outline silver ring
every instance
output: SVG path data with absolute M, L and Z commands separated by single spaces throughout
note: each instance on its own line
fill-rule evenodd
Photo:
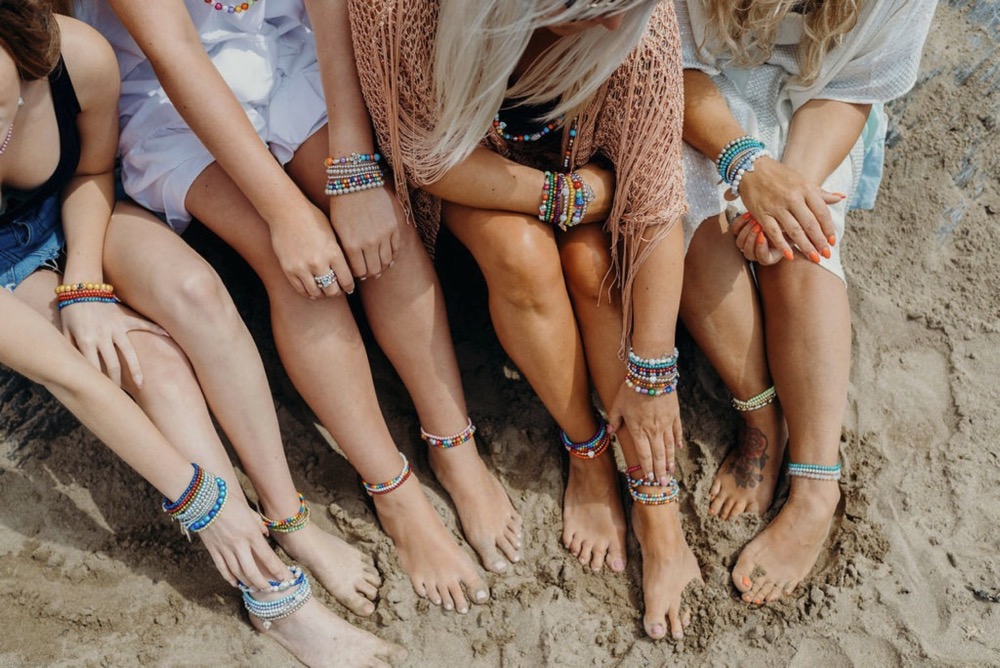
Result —
M 321 276 L 313 276 L 315 282 L 319 288 L 324 289 L 334 284 L 337 280 L 335 272 L 332 269 Z

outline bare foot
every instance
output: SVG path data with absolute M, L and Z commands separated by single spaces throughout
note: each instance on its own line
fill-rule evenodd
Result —
M 359 551 L 341 539 L 324 531 L 311 522 L 300 530 L 289 533 L 270 532 L 272 536 L 291 558 L 306 568 L 339 602 L 357 615 L 368 616 L 375 610 L 374 600 L 381 584 L 381 578 L 371 557 Z
M 710 493 L 710 514 L 718 515 L 725 520 L 733 519 L 745 512 L 763 514 L 770 508 L 779 476 L 786 440 L 780 408 L 775 402 L 758 410 L 744 413 L 745 426 L 740 431 L 738 442 L 729 452 L 716 474 Z
M 412 475 L 409 480 L 391 492 L 373 497 L 381 523 L 397 548 L 402 566 L 407 573 L 417 594 L 428 599 L 447 610 L 456 610 L 462 614 L 468 612 L 469 604 L 466 594 L 477 603 L 484 603 L 489 600 L 489 590 L 469 556 L 458 546 L 425 496 L 416 476 Z
M 397 645 L 384 641 L 373 635 L 348 623 L 334 614 L 312 597 L 297 611 L 289 617 L 273 622 L 268 630 L 264 628 L 262 620 L 250 614 L 251 624 L 261 633 L 275 640 L 304 664 L 312 668 L 326 666 L 356 666 L 370 668 L 385 668 L 402 661 L 406 656 L 406 651 Z
M 625 535 L 626 525 L 618 487 L 618 474 L 614 466 L 614 457 L 609 453 L 588 461 L 569 456 L 569 477 L 564 497 L 563 518 L 563 544 L 583 565 L 588 566 L 594 571 L 600 571 L 605 564 L 615 572 L 623 571 L 626 563 L 625 550 Z
M 661 506 L 652 506 L 635 503 L 632 510 L 633 526 L 642 551 L 643 574 L 643 591 L 645 610 L 643 620 L 645 631 L 653 639 L 665 638 L 668 631 L 673 639 L 680 640 L 691 620 L 691 612 L 682 606 L 682 593 L 689 583 L 695 580 L 703 581 L 696 558 L 686 542 L 681 526 L 679 507 L 677 502 Z M 639 490 L 658 492 L 658 488 L 643 488 Z
M 816 561 L 828 535 L 833 516 L 840 498 L 839 485 L 834 482 L 793 477 L 788 500 L 780 512 L 768 526 L 743 549 L 732 572 L 732 579 L 745 602 L 759 605 L 790 594 L 801 580 L 809 573 Z
M 521 559 L 522 519 L 515 509 L 499 480 L 489 472 L 479 455 L 474 440 L 460 446 L 446 449 L 429 447 L 429 459 L 434 473 L 451 497 L 457 509 L 463 532 L 468 542 L 478 554 L 484 567 L 488 570 L 499 573 L 506 570 L 509 562 L 517 562 Z

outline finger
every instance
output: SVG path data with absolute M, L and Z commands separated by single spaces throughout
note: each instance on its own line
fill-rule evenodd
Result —
M 782 253 L 786 260 L 790 260 L 794 259 L 793 249 L 788 242 L 778 222 L 772 216 L 766 215 L 760 217 L 758 220 L 768 240 L 773 247 Z
M 121 368 L 116 349 L 113 342 L 105 342 L 99 348 L 100 355 L 103 360 L 106 375 L 113 380 L 116 385 L 121 386 Z
M 129 314 L 124 319 L 126 332 L 137 331 L 146 331 L 161 336 L 169 337 L 169 333 L 159 325 L 144 318 Z
M 306 283 L 296 274 L 285 272 L 286 279 L 287 279 L 295 291 L 295 292 L 304 297 L 311 297 Z
M 747 228 L 747 234 L 743 236 L 742 245 L 740 246 L 740 250 L 748 261 L 754 261 L 756 257 L 756 251 L 757 245 L 755 236 L 750 228 Z
M 653 458 L 649 442 L 644 434 L 638 433 L 633 435 L 637 457 L 644 477 L 648 480 L 652 480 L 656 479 L 655 475 Z
M 819 262 L 819 253 L 806 233 L 797 218 L 788 211 L 781 211 L 776 214 L 777 221 L 785 232 L 793 244 L 797 246 L 798 250 L 812 262 Z
M 270 579 L 281 581 L 288 578 L 289 571 L 288 566 L 280 559 L 262 537 L 258 540 L 254 540 L 252 546 L 253 556 L 262 571 L 266 573 Z
M 672 427 L 672 431 L 676 447 L 683 449 L 684 445 L 683 429 L 681 421 L 678 419 L 674 421 Z
M 822 257 L 829 257 L 830 253 L 827 238 L 830 235 L 825 234 L 813 210 L 804 201 L 792 209 L 791 213 L 796 218 L 811 242 Z M 825 203 L 821 208 L 826 209 Z
M 320 288 L 324 296 L 329 297 L 333 297 L 341 294 L 342 290 L 339 284 L 339 277 L 333 269 L 329 269 L 320 276 L 322 280 L 322 284 L 317 280 L 317 284 Z
M 103 372 L 103 371 L 99 355 L 96 347 L 77 342 L 77 346 L 81 353 L 87 361 L 99 371 Z
M 365 257 L 367 269 L 367 276 L 372 277 L 379 277 L 387 266 L 383 266 L 381 259 L 381 255 L 379 247 L 374 247 L 376 248 L 367 249 L 365 253 Z
M 662 442 L 665 454 L 667 471 L 671 476 L 675 470 L 675 440 L 672 431 L 667 431 L 662 438 Z M 663 486 L 669 482 L 669 478 L 665 476 L 660 481 Z
M 388 270 L 390 264 L 393 260 L 395 256 L 392 246 L 391 239 L 389 243 L 382 243 L 379 247 L 379 259 L 381 263 L 381 271 L 385 271 Z
M 754 224 L 752 223 L 753 217 L 749 212 L 745 212 L 745 213 L 735 218 L 730 226 L 729 230 L 734 236 L 738 236 L 743 229 L 749 225 Z
M 231 586 L 236 587 L 238 583 L 236 578 L 223 557 L 217 550 L 209 549 L 210 555 L 218 571 L 222 576 Z
M 757 261 L 759 265 L 766 266 L 772 265 L 782 260 L 783 256 L 782 253 L 771 247 L 769 243 L 765 243 L 765 246 L 758 246 L 756 250 Z
M 141 388 L 143 377 L 139 360 L 135 350 L 127 334 L 121 333 L 114 336 L 113 343 L 117 348 L 121 356 L 125 361 L 126 367 L 136 386 Z
M 836 244 L 836 228 L 826 198 L 811 193 L 806 202 L 819 224 L 826 241 L 832 246 Z M 841 200 L 830 203 L 835 204 Z
M 337 277 L 340 289 L 347 294 L 353 294 L 356 284 L 353 273 L 350 270 L 342 254 L 338 252 L 332 253 L 329 265 L 334 271 Z
M 739 233 L 736 236 L 736 246 L 742 249 L 746 244 L 746 240 L 754 235 L 753 227 L 759 223 L 749 224 L 743 226 Z
M 618 403 L 616 400 L 608 414 L 607 423 L 607 430 L 609 434 L 613 434 L 621 427 L 623 420 L 622 412 L 618 409 Z
M 823 201 L 827 204 L 835 204 L 841 201 L 847 197 L 844 193 L 836 192 L 832 192 L 821 190 L 821 197 Z
M 245 584 L 250 584 L 259 590 L 266 591 L 270 588 L 270 583 L 265 575 L 260 571 L 254 558 L 252 552 L 242 550 L 235 555 L 239 566 L 240 578 Z M 288 577 L 278 577 L 277 581 L 285 580 Z
M 653 469 L 655 478 L 661 485 L 666 484 L 669 467 L 668 455 L 664 446 L 664 439 L 657 434 L 654 438 L 650 439 L 652 453 Z M 657 447 L 652 447 L 653 443 Z
M 349 266 L 351 274 L 356 277 L 361 278 L 369 276 L 371 272 L 369 265 L 366 261 L 366 257 L 362 248 L 353 249 L 346 252 L 346 259 Z
M 390 267 L 401 250 L 401 236 L 397 227 L 390 236 L 390 242 L 391 258 L 388 264 Z

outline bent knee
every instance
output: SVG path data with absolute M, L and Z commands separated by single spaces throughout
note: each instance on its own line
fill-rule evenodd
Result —
M 128 335 L 136 351 L 143 376 L 143 385 L 140 393 L 134 386 L 127 389 L 135 396 L 141 395 L 146 398 L 162 400 L 177 393 L 191 391 L 198 388 L 197 380 L 190 362 L 185 354 L 172 338 L 144 331 L 131 331 Z M 127 374 L 123 374 L 123 380 L 127 380 Z
M 611 282 L 612 266 L 609 248 L 603 235 L 589 235 L 588 238 L 573 239 L 560 246 L 560 259 L 568 290 L 574 301 L 590 300 L 597 302 L 601 297 L 608 298 Z

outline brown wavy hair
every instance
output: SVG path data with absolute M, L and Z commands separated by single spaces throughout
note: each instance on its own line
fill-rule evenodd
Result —
M 58 63 L 60 51 L 60 32 L 49 0 L 0 0 L 0 46 L 8 52 L 14 61 L 20 78 L 24 81 L 31 81 L 47 77 Z
M 807 85 L 813 82 L 819 74 L 821 64 L 829 50 L 857 25 L 863 0 L 745 0 L 692 0 L 704 3 L 708 19 L 710 37 L 714 37 L 724 50 L 732 55 L 736 64 L 742 67 L 751 67 L 765 62 L 770 56 L 779 26 L 789 12 L 797 9 L 804 14 L 804 34 L 799 46 L 800 82 Z

